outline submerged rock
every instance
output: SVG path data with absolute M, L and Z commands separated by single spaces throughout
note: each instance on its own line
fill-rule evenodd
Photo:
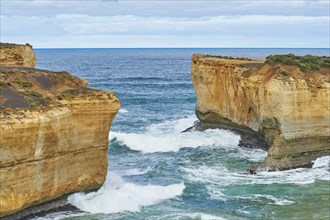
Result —
M 264 60 L 228 59 L 221 57 L 198 55 L 192 55 L 192 80 L 197 96 L 196 114 L 202 124 L 211 125 L 236 131 L 241 134 L 241 146 L 252 147 L 264 142 L 267 146 L 263 146 L 269 148 L 266 160 L 256 168 L 253 168 L 251 172 L 255 172 L 255 169 L 283 170 L 297 167 L 308 166 L 318 157 L 330 154 L 329 118 L 330 78 L 330 58 L 309 56 L 305 57 L 298 57 L 290 54 L 277 57 L 271 56 Z M 285 62 L 280 61 L 285 58 Z
M 1 137 L 0 152 L 0 181 L 1 185 L 0 192 L 0 216 L 12 214 L 28 207 L 37 205 L 74 192 L 99 189 L 105 180 L 107 172 L 108 160 L 107 155 L 109 130 L 112 122 L 120 107 L 120 102 L 114 93 L 93 89 L 86 86 L 87 82 L 76 77 L 66 72 L 53 72 L 25 67 L 18 67 L 0 66 L 0 133 Z M 7 51 L 1 51 L 2 55 Z

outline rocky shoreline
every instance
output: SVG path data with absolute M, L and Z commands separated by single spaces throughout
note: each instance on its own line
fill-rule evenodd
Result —
M 87 81 L 78 78 L 66 72 L 54 72 L 27 67 L 24 62 L 18 63 L 10 59 L 20 57 L 25 60 L 26 53 L 21 52 L 28 50 L 28 60 L 35 60 L 34 54 L 30 50 L 31 45 L 20 45 L 6 44 L 5 49 L 1 44 L 1 55 L 9 52 L 10 56 L 5 55 L 6 59 L 1 59 L 0 76 L 0 126 L 1 136 L 0 159 L 0 180 L 1 184 L 0 197 L 0 217 L 16 214 L 8 217 L 13 218 L 32 214 L 25 211 L 29 207 L 55 207 L 46 204 L 58 204 L 48 202 L 74 192 L 96 190 L 101 187 L 106 178 L 108 163 L 108 137 L 111 124 L 120 107 L 120 103 L 115 93 L 93 89 L 87 86 Z M 36 208 L 32 208 L 28 210 L 42 211 Z M 68 208 L 67 204 L 60 206 Z
M 51 201 L 27 208 L 14 214 L 8 215 L 10 216 L 5 216 L 0 219 L 5 220 L 9 220 L 26 219 L 30 219 L 34 218 L 43 217 L 50 213 L 61 212 L 69 211 L 72 212 L 79 213 L 83 212 L 81 211 L 74 206 L 68 203 L 67 198 L 67 196 L 62 196 L 60 197 L 55 199 Z
M 310 166 L 315 159 L 322 156 L 330 155 L 329 117 L 330 79 L 330 58 L 310 56 L 301 57 L 290 54 L 286 55 L 271 56 L 264 60 L 238 59 L 232 58 L 201 55 L 195 54 L 192 58 L 192 80 L 197 97 L 196 114 L 201 122 L 199 127 L 206 128 L 219 128 L 231 130 L 241 135 L 240 145 L 246 147 L 268 149 L 268 156 L 264 162 L 255 167 L 251 168 L 250 172 L 254 173 L 260 170 L 283 170 Z

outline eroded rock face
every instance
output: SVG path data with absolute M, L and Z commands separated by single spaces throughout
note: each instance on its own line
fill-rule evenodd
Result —
M 0 192 L 0 216 L 11 214 L 28 207 L 54 199 L 60 196 L 79 191 L 92 190 L 100 188 L 105 180 L 108 162 L 107 155 L 109 128 L 121 104 L 114 93 L 97 90 L 86 87 L 86 82 L 65 72 L 52 72 L 23 67 L 1 67 L 0 84 L 0 181 L 1 185 Z
M 265 61 L 234 60 L 198 55 L 194 55 L 192 59 L 192 78 L 197 97 L 196 113 L 201 122 L 215 124 L 221 127 L 237 129 L 241 131 L 254 132 L 263 136 L 269 147 L 268 158 L 258 167 L 269 167 L 273 170 L 286 169 L 307 165 L 320 156 L 330 154 L 329 120 L 330 76 L 330 68 L 322 68 L 317 71 L 303 72 L 295 66 L 281 65 L 270 65 L 263 62 Z
M 28 44 L 24 45 L 2 43 L 1 43 L 0 44 L 0 52 L 1 50 L 0 57 L 0 65 L 3 66 L 18 66 L 31 67 L 35 67 L 36 63 L 36 58 L 33 50 L 31 45 Z

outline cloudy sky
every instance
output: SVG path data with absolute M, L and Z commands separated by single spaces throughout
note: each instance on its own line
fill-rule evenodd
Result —
M 30 43 L 36 48 L 115 48 L 148 47 L 280 47 L 324 47 L 329 48 L 329 19 L 330 9 L 329 0 L 253 0 L 116 0 L 1 0 L 1 42 Z

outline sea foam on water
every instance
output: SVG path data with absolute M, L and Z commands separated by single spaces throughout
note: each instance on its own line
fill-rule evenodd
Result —
M 173 198 L 182 194 L 186 186 L 182 183 L 172 184 L 167 186 L 155 185 L 138 185 L 124 181 L 120 176 L 114 173 L 109 173 L 108 177 L 101 189 L 96 192 L 88 193 L 77 193 L 69 196 L 68 201 L 81 210 L 92 213 L 116 213 L 126 211 L 135 212 L 139 212 L 143 206 L 149 206 L 161 202 L 161 201 Z
M 134 133 L 110 132 L 110 139 L 114 139 L 130 148 L 132 150 L 139 151 L 143 153 L 168 152 L 176 152 L 183 148 L 188 147 L 193 148 L 211 146 L 221 147 L 226 148 L 237 147 L 240 139 L 240 136 L 226 130 L 215 129 L 211 129 L 201 132 L 196 131 L 188 132 L 181 132 L 193 125 L 197 118 L 193 116 L 189 116 L 184 118 L 151 125 L 142 133 Z

